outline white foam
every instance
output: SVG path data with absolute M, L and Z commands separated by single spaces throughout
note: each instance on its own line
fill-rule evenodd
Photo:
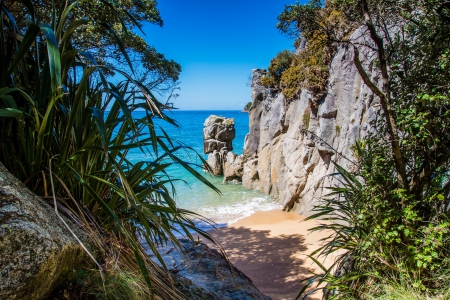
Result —
M 228 204 L 213 206 L 204 207 L 200 209 L 200 214 L 212 220 L 217 223 L 225 224 L 229 225 L 249 216 L 258 211 L 266 211 L 276 209 L 280 209 L 283 207 L 274 201 L 269 197 L 254 197 L 242 203 Z

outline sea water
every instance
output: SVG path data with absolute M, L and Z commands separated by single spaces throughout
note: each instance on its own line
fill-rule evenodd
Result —
M 205 172 L 199 167 L 194 168 L 218 188 L 222 194 L 219 194 L 198 180 L 181 166 L 173 165 L 167 170 L 171 177 L 178 180 L 174 182 L 176 190 L 176 199 L 179 207 L 190 210 L 216 222 L 218 226 L 230 224 L 248 216 L 257 211 L 263 211 L 281 208 L 272 198 L 257 191 L 243 188 L 241 184 L 223 183 L 223 176 L 214 177 Z M 161 120 L 155 120 L 155 125 L 160 126 L 173 140 L 192 148 L 206 160 L 208 155 L 203 154 L 203 123 L 212 114 L 229 118 L 234 118 L 235 122 L 236 136 L 233 142 L 233 153 L 242 155 L 245 137 L 249 130 L 249 123 L 248 114 L 237 111 L 187 111 L 169 111 L 168 116 L 176 120 L 178 128 Z M 187 162 L 199 165 L 202 161 L 191 151 L 177 151 L 178 156 Z M 137 151 L 129 153 L 128 158 L 134 162 L 152 159 L 144 156 Z M 134 112 L 137 118 L 144 112 Z

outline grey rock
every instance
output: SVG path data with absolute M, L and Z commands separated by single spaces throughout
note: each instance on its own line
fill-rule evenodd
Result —
M 0 299 L 16 300 L 23 299 L 46 299 L 53 289 L 67 280 L 73 269 L 78 269 L 90 261 L 87 255 L 80 245 L 57 216 L 52 207 L 34 194 L 16 178 L 0 163 L 0 282 Z M 88 236 L 76 225 L 66 220 L 76 234 L 90 250 L 94 250 Z
M 218 152 L 219 151 L 215 150 L 213 152 L 208 155 L 208 157 L 207 162 L 210 167 L 212 170 L 212 174 L 216 176 L 222 175 L 223 173 L 223 153 L 222 151 Z
M 197 300 L 270 300 L 270 297 L 264 295 L 254 286 L 252 280 L 226 260 L 222 254 L 216 250 L 210 248 L 203 243 L 195 243 L 189 240 L 184 239 L 180 239 L 184 254 L 177 252 L 170 244 L 166 247 L 167 251 L 160 251 L 163 253 L 162 258 L 173 276 L 175 287 L 184 294 L 186 299 Z M 156 262 L 160 264 L 158 260 L 148 251 L 152 259 Z
M 244 166 L 243 161 L 243 157 L 235 154 L 231 152 L 228 152 L 225 157 L 225 160 L 223 164 L 223 168 L 224 182 L 237 180 L 239 183 L 242 179 Z
M 273 103 L 270 110 L 270 117 L 268 120 L 269 139 L 271 140 L 278 136 L 279 135 L 286 132 L 287 128 L 287 126 L 285 126 L 285 115 L 284 106 L 283 99 L 284 101 L 282 94 L 279 94 L 277 98 Z
M 205 120 L 204 125 L 203 133 L 204 145 L 204 153 L 206 154 L 211 153 L 215 150 L 220 151 L 221 149 L 226 147 L 228 151 L 232 151 L 232 141 L 235 137 L 234 118 L 227 119 L 229 118 L 220 117 L 215 115 L 211 115 Z
M 263 76 L 264 76 L 265 72 L 265 70 L 261 69 L 253 69 L 252 72 L 251 91 L 251 95 L 252 101 L 253 103 L 257 102 L 262 101 L 267 98 L 267 97 L 269 93 L 268 89 L 260 85 L 260 81 Z
M 218 141 L 217 144 L 217 149 L 220 149 L 220 151 L 228 151 L 229 149 L 232 150 L 232 149 L 231 145 L 227 142 Z
M 203 131 L 204 133 L 203 140 L 215 139 L 216 134 L 218 126 L 218 124 L 210 124 L 210 125 L 206 127 L 205 126 Z
M 253 189 L 258 188 L 259 184 L 258 164 L 258 160 L 257 157 L 245 162 L 243 169 L 242 183 L 245 187 Z
M 215 140 L 216 139 L 220 141 L 230 142 L 231 141 L 235 138 L 235 134 L 234 123 L 233 121 L 233 127 L 229 126 L 227 126 L 219 127 L 215 136 Z M 233 149 L 228 149 L 231 150 Z
M 319 116 L 322 118 L 335 118 L 338 109 L 337 108 L 334 95 L 330 94 L 325 97 L 323 103 L 319 106 L 318 111 Z
M 211 115 L 206 119 L 204 123 L 204 127 L 208 127 L 214 124 L 218 123 L 222 123 L 223 119 L 224 118 L 219 116 L 213 115 Z
M 212 170 L 212 174 L 216 176 L 224 175 L 224 182 L 231 181 L 236 181 L 240 182 L 243 174 L 243 158 L 236 155 L 231 152 L 233 150 L 232 141 L 235 137 L 234 119 L 232 118 L 219 117 L 214 115 L 211 115 L 205 120 L 203 133 L 204 143 L 204 154 L 210 153 L 207 160 L 208 164 Z
M 336 129 L 335 121 L 334 119 L 324 118 L 320 118 L 319 123 L 319 129 L 317 134 L 318 138 L 317 142 L 316 143 L 316 147 L 319 151 L 334 154 L 335 152 L 334 148 L 332 148 L 333 142 L 333 140 L 336 134 Z
M 217 140 L 213 139 L 209 139 L 204 141 L 204 152 L 207 153 L 211 153 L 216 150 L 217 150 L 218 144 Z

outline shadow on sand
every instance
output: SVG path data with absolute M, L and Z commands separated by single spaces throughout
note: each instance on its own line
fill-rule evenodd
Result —
M 291 235 L 287 235 L 271 236 L 269 230 L 251 230 L 245 227 L 233 228 L 221 228 L 219 232 L 210 232 L 216 241 L 222 245 L 233 264 L 251 278 L 253 282 L 260 291 L 276 300 L 287 299 L 294 299 L 302 287 L 300 280 L 310 276 L 314 268 L 304 253 L 309 253 L 304 236 L 299 234 Z M 321 295 L 317 294 L 313 299 L 320 299 Z

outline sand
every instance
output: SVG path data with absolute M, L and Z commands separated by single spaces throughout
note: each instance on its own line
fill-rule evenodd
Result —
M 213 237 L 221 244 L 233 264 L 247 275 L 251 279 L 258 289 L 275 300 L 295 299 L 302 287 L 301 280 L 310 276 L 312 271 L 317 269 L 313 262 L 306 256 L 321 246 L 320 239 L 329 236 L 329 232 L 320 232 L 310 233 L 308 229 L 318 225 L 319 221 L 312 220 L 302 221 L 305 217 L 295 213 L 272 210 L 274 211 L 258 212 L 225 228 L 210 232 Z M 334 262 L 334 257 L 329 257 L 325 260 L 321 259 L 325 266 L 329 266 Z M 318 292 L 307 299 L 321 299 L 322 293 Z

